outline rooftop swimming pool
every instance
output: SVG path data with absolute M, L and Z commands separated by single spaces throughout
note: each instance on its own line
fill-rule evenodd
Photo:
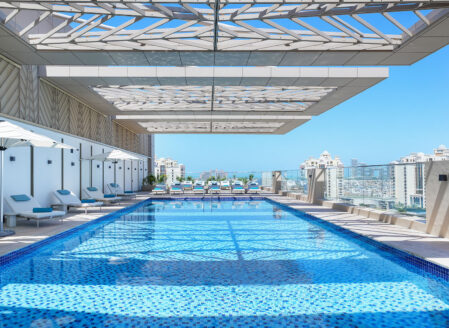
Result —
M 449 327 L 449 283 L 407 262 L 388 251 L 343 232 L 314 218 L 267 200 L 158 200 L 148 201 L 80 227 L 40 244 L 17 257 L 3 257 L 0 272 L 0 327 L 277 327 Z

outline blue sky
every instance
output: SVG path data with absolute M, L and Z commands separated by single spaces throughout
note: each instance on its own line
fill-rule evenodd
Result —
M 352 157 L 369 164 L 380 164 L 387 163 L 411 152 L 424 152 L 429 153 L 440 144 L 449 145 L 449 45 L 411 66 L 397 67 L 390 67 L 390 77 L 384 81 L 284 135 L 156 135 L 155 140 L 156 156 L 161 157 L 171 157 L 185 164 L 187 172 L 196 172 L 212 169 L 221 169 L 229 171 L 259 171 L 277 169 L 296 169 L 302 161 L 311 156 L 318 156 L 323 150 L 327 150 L 333 155 L 339 155 L 345 164 L 349 164 Z

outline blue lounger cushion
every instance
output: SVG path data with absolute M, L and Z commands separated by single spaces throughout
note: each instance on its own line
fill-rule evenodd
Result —
M 96 191 L 99 190 L 95 187 L 87 187 L 87 190 L 90 191 Z
M 161 191 L 164 189 L 160 187 L 156 187 L 155 186 L 154 191 Z
M 62 195 L 70 195 L 70 191 L 68 190 L 57 190 L 58 193 Z
M 53 208 L 49 207 L 36 207 L 38 208 L 33 208 L 33 213 L 43 213 L 52 212 L 53 210 Z
M 27 195 L 23 194 L 19 194 L 21 195 L 12 195 L 10 196 L 13 200 L 18 202 L 23 201 L 29 201 L 30 199 Z
M 94 203 L 97 201 L 93 199 L 84 199 L 80 201 L 82 202 L 80 203 Z
M 118 188 L 119 186 L 119 185 L 115 183 L 111 183 L 110 186 L 114 188 Z
M 135 193 L 132 191 L 124 191 L 124 193 L 129 194 Z
M 116 196 L 113 194 L 104 194 L 104 198 L 113 198 Z

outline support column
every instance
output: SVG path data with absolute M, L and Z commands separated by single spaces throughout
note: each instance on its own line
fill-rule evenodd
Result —
M 313 204 L 317 204 L 319 200 L 324 199 L 325 185 L 325 169 L 320 169 L 307 169 L 308 184 L 309 188 L 308 189 L 308 195 L 307 202 Z
M 426 212 L 426 232 L 433 235 L 441 237 L 445 237 L 449 236 L 449 161 L 434 161 L 425 163 L 425 186 L 424 197 Z
M 281 171 L 273 171 L 272 174 L 272 187 L 271 189 L 272 193 L 277 194 L 278 194 L 279 191 L 281 191 L 281 177 L 282 179 Z

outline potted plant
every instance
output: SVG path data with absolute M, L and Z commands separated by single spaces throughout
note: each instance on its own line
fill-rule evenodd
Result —
M 142 191 L 152 191 L 154 187 L 156 181 L 156 177 L 153 175 L 151 174 L 149 175 L 143 179 L 142 187 Z

